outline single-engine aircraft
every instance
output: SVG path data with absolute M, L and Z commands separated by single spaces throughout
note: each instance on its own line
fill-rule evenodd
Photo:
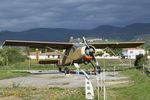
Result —
M 86 39 L 83 36 L 83 43 L 77 43 L 57 42 L 53 42 L 35 41 L 30 41 L 12 40 L 5 40 L 3 44 L 3 46 L 24 46 L 32 48 L 48 48 L 52 50 L 56 50 L 65 49 L 65 54 L 64 52 L 63 56 L 61 60 L 62 60 L 60 64 L 61 65 L 70 65 L 74 63 L 79 63 L 77 64 L 84 63 L 91 63 L 94 68 L 94 70 L 100 72 L 100 67 L 98 63 L 98 62 L 95 57 L 95 50 L 96 48 L 100 49 L 109 48 L 115 49 L 113 48 L 131 48 L 139 46 L 145 43 L 143 42 L 121 42 L 103 43 L 87 43 Z M 59 66 L 59 71 L 61 71 L 61 69 Z M 95 64 L 92 63 L 95 62 Z

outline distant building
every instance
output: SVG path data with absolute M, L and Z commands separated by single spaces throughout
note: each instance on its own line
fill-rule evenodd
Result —
M 144 49 L 138 48 L 126 48 L 128 49 L 123 49 L 122 52 L 122 58 L 131 59 L 135 59 L 136 57 L 136 55 L 143 54 L 145 54 L 146 53 Z
M 96 38 L 94 39 L 89 39 L 86 41 L 90 42 L 103 41 L 103 39 L 101 38 Z
M 95 49 L 96 52 L 100 52 L 98 51 L 103 52 L 105 51 L 102 49 Z
M 96 49 L 96 52 L 101 52 L 105 53 L 101 56 L 96 56 L 97 59 L 119 59 L 121 57 L 117 56 L 110 56 L 110 54 L 105 51 L 101 49 Z
M 59 54 L 55 52 L 48 52 L 46 53 L 39 53 L 39 60 L 50 59 L 59 59 L 60 58 L 60 54 Z M 30 52 L 29 58 L 32 59 L 36 59 L 36 52 Z
M 69 42 L 73 42 L 74 40 L 73 36 L 71 36 L 69 40 Z

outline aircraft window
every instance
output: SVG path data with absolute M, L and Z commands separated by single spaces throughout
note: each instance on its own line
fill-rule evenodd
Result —
M 85 49 L 86 56 L 87 55 L 89 55 L 89 49 Z

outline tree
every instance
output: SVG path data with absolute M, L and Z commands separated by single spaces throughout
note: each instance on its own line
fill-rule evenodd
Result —
M 22 54 L 23 53 L 19 50 L 21 49 L 13 48 L 2 48 L 4 49 L 0 49 L 0 65 L 7 65 L 9 61 L 9 64 L 12 64 L 13 63 L 25 61 L 26 58 L 27 60 L 27 56 Z
M 6 65 L 6 57 L 7 59 L 6 55 L 6 51 L 2 49 L 0 49 L 0 65 Z
M 3 56 L 1 54 L 0 56 L 0 65 L 5 65 L 5 60 Z

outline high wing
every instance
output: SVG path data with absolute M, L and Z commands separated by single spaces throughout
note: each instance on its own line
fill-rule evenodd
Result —
M 14 40 L 5 40 L 5 43 L 4 41 L 3 46 L 25 46 L 35 48 L 43 48 L 50 47 L 54 49 L 64 49 L 71 48 L 73 45 L 73 43 L 58 42 L 50 42 L 36 41 L 28 41 Z
M 36 41 L 29 41 L 13 40 L 4 40 L 6 41 L 2 44 L 5 46 L 25 46 L 35 48 L 43 48 L 50 47 L 54 49 L 64 49 L 71 48 L 74 44 L 74 43 L 58 42 L 52 42 Z M 90 45 L 94 46 L 96 48 L 101 48 L 99 49 L 108 48 L 106 47 L 111 48 L 131 48 L 139 46 L 145 43 L 143 42 L 113 42 L 111 43 L 87 43 Z
M 133 48 L 144 44 L 144 42 L 114 42 L 110 43 L 89 43 L 89 45 L 93 45 L 96 49 L 97 48 L 103 49 L 108 47 L 109 48 Z

